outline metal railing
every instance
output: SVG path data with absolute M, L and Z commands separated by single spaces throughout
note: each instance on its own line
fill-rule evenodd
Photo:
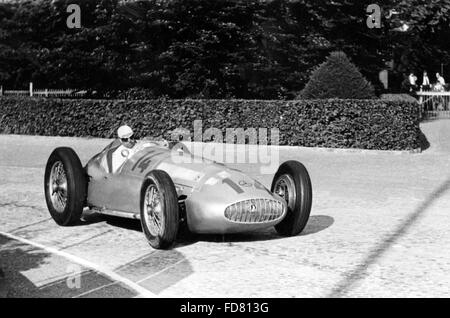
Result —
M 421 110 L 425 117 L 429 119 L 438 118 L 450 118 L 450 91 L 420 91 L 416 93 L 419 98 L 419 102 Z
M 29 83 L 29 90 L 4 90 L 2 85 L 0 88 L 0 96 L 24 96 L 35 97 L 33 96 L 40 97 L 83 97 L 87 93 L 85 90 L 65 89 L 36 89 L 38 90 L 33 89 L 33 83 Z

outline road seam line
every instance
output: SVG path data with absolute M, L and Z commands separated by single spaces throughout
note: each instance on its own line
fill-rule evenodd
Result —
M 92 262 L 71 254 L 64 251 L 59 250 L 55 248 L 46 246 L 42 244 L 17 236 L 13 234 L 7 233 L 0 231 L 0 235 L 2 235 L 9 238 L 38 248 L 46 251 L 49 253 L 57 255 L 67 259 L 73 262 L 83 266 L 91 269 L 107 276 L 113 280 L 121 283 L 127 286 L 136 292 L 141 296 L 148 298 L 154 298 L 158 296 L 141 286 L 139 284 L 119 275 L 113 271 L 104 268 Z
M 118 283 L 116 280 L 115 282 L 113 282 L 97 287 L 82 293 L 78 295 L 71 297 L 74 298 L 79 298 L 83 296 L 87 295 L 91 293 L 107 287 L 114 285 Z
M 147 277 L 140 280 L 135 283 L 139 284 L 143 282 L 160 274 L 168 270 L 185 261 L 187 260 L 185 259 L 181 259 L 183 260 L 178 261 L 175 263 L 155 273 L 148 276 Z

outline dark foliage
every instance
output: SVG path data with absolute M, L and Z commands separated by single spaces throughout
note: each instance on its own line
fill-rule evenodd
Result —
M 400 90 L 409 93 L 409 84 L 401 81 L 413 71 L 419 78 L 418 83 L 422 82 L 422 72 L 427 70 L 429 78 L 432 83 L 436 82 L 435 72 L 445 73 L 447 78 L 450 73 L 450 31 L 450 0 L 398 0 L 392 1 L 395 5 L 396 11 L 401 13 L 392 17 L 388 22 L 387 28 L 389 31 L 384 39 L 392 45 L 392 58 L 394 65 L 390 79 L 390 85 L 395 86 Z M 399 31 L 400 26 L 409 26 L 403 32 Z
M 361 100 L 341 100 L 337 99 L 323 100 L 272 101 L 252 100 L 156 100 L 136 101 L 114 100 L 72 100 L 16 98 L 5 98 L 0 98 L 0 133 L 29 134 L 55 136 L 78 136 L 113 137 L 117 128 L 125 123 L 133 127 L 137 137 L 152 136 L 169 136 L 170 132 L 178 128 L 186 128 L 193 132 L 193 120 L 203 119 L 203 130 L 212 127 L 218 128 L 225 134 L 225 128 L 280 128 L 280 144 L 314 147 L 354 148 L 390 150 L 415 149 L 419 147 L 420 130 L 419 125 L 420 114 L 416 104 L 403 101 Z
M 379 97 L 383 100 L 394 101 L 404 101 L 418 104 L 418 100 L 414 97 L 408 94 L 383 94 Z
M 375 97 L 373 86 L 364 77 L 343 52 L 333 52 L 313 73 L 309 81 L 306 86 L 302 91 L 299 97 L 303 99 L 327 99 L 331 98 L 350 99 L 370 99 Z
M 136 88 L 132 88 L 125 90 L 114 90 L 109 92 L 105 92 L 101 95 L 109 99 L 115 99 L 138 100 L 146 100 L 158 98 L 154 95 L 154 92 L 150 89 L 135 87 Z
M 97 96 L 110 96 L 133 87 L 150 90 L 150 96 L 177 98 L 205 98 L 293 99 L 307 82 L 312 69 L 334 50 L 343 50 L 355 61 L 363 74 L 375 84 L 380 70 L 389 56 L 390 46 L 379 29 L 367 29 L 365 11 L 372 0 L 347 1 L 223 0 L 156 0 L 134 1 L 102 0 L 64 0 L 44 1 L 25 0 L 17 2 L 0 3 L 0 84 L 9 89 L 25 89 L 31 80 L 37 88 L 74 88 L 95 91 Z M 82 29 L 69 30 L 66 25 L 66 6 L 72 3 L 80 4 L 82 14 Z

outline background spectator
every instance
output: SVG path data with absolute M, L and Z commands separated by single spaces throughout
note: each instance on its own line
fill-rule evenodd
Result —
M 417 90 L 417 86 L 416 81 L 417 83 L 417 77 L 414 73 L 410 73 L 409 77 L 410 91 L 411 92 L 413 92 Z
M 445 79 L 439 74 L 441 73 L 436 73 L 436 77 L 437 81 L 435 86 L 435 90 L 438 91 L 444 91 L 445 89 L 445 84 L 446 86 Z
M 422 88 L 428 90 L 430 87 L 430 81 L 429 79 L 426 71 L 424 71 L 423 74 Z

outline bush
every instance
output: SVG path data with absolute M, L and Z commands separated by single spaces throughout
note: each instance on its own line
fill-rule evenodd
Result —
M 156 97 L 154 93 L 151 89 L 145 88 L 133 87 L 135 88 L 130 88 L 126 90 L 111 91 L 104 94 L 104 97 L 110 99 L 116 99 L 137 100 L 144 100 L 155 99 Z
M 348 58 L 343 52 L 333 52 L 313 73 L 309 81 L 298 97 L 301 99 L 327 99 L 331 98 L 348 99 L 370 99 L 375 97 L 374 89 L 370 82 L 367 81 L 357 68 Z
M 418 103 L 417 99 L 412 96 L 408 94 L 383 94 L 379 97 L 383 100 L 392 101 L 404 101 L 414 103 Z
M 114 137 L 116 129 L 125 123 L 133 127 L 137 137 L 152 136 L 169 136 L 170 132 L 178 128 L 185 128 L 192 132 L 194 119 L 203 119 L 203 131 L 210 127 L 219 128 L 225 136 L 225 128 L 280 128 L 280 145 L 289 145 L 315 147 L 350 148 L 393 150 L 415 149 L 419 147 L 419 112 L 416 104 L 401 101 L 363 100 L 340 100 L 336 99 L 324 100 L 269 101 L 255 100 L 149 100 L 145 101 L 41 99 L 2 97 L 0 101 L 0 133 L 26 134 L 56 136 L 73 136 Z

